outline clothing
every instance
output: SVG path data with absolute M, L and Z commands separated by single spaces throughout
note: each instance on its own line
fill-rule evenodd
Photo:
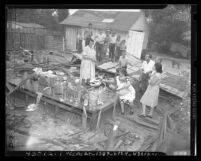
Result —
M 115 60 L 116 62 L 119 61 L 119 57 L 121 56 L 121 51 L 119 46 L 116 46 L 115 53 Z
M 153 67 L 155 64 L 156 63 L 152 60 L 150 60 L 148 64 L 147 61 L 144 61 L 142 64 L 143 73 L 147 73 L 148 72 L 153 71 Z
M 114 56 L 115 51 L 115 43 L 110 43 L 109 46 L 109 57 L 113 62 L 115 55 Z
M 151 76 L 151 78 L 150 78 L 148 87 L 145 92 L 140 101 L 142 104 L 152 107 L 154 107 L 158 105 L 158 101 L 159 91 L 160 88 L 159 88 L 161 80 L 161 74 L 159 73 L 154 72 Z
M 100 44 L 99 42 L 96 42 L 95 47 L 96 45 L 96 57 L 98 62 L 99 62 L 103 59 L 104 53 L 104 44 Z
M 84 34 L 85 40 L 85 46 L 89 45 L 89 42 L 93 34 L 91 29 L 86 29 Z
M 116 36 L 111 36 L 110 39 L 110 43 L 115 44 L 116 42 Z
M 126 55 L 124 59 L 123 56 L 120 56 L 119 61 L 120 67 L 126 67 L 128 63 L 128 57 L 127 59 Z
M 128 88 L 124 89 L 122 90 L 124 90 L 126 94 L 125 95 L 121 95 L 119 96 L 120 100 L 123 100 L 124 102 L 129 101 L 131 103 L 134 101 L 135 97 L 135 90 L 128 80 L 126 81 L 128 82 L 120 82 L 119 77 L 118 75 L 116 78 L 117 85 L 119 89 L 120 88 L 124 86 L 125 84 L 129 83 L 130 85 Z
M 139 83 L 139 87 L 141 92 L 141 97 L 143 95 L 146 90 L 148 86 L 148 81 L 150 78 L 149 74 L 148 73 L 144 74 L 146 73 L 142 73 L 140 77 L 140 79 L 141 79 Z
M 80 72 L 80 79 L 87 79 L 94 80 L 95 78 L 95 62 L 91 60 L 84 58 L 83 58 L 81 63 Z M 96 60 L 96 54 L 94 49 L 89 47 L 90 46 L 86 46 L 84 49 L 82 54 L 84 55 L 82 56 L 86 56 L 93 59 L 94 60 Z

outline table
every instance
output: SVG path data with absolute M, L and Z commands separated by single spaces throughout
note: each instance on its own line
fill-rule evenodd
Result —
M 77 107 L 69 103 L 59 101 L 59 100 L 50 96 L 44 95 L 43 95 L 41 99 L 41 100 L 44 104 L 44 107 L 47 108 L 47 103 L 53 105 L 54 108 L 54 112 L 55 118 L 58 111 L 59 108 L 66 110 L 70 112 L 75 113 L 82 116 L 83 112 L 83 108 L 80 106 Z M 105 112 L 111 108 L 115 107 L 114 106 L 114 103 L 115 99 L 112 99 L 106 103 L 102 105 L 97 109 L 91 110 L 86 108 L 87 116 L 88 119 L 90 119 L 90 125 L 91 129 L 94 129 L 96 127 L 97 121 L 98 116 L 101 109 L 101 113 Z M 36 93 L 31 91 L 27 89 L 19 89 L 16 91 L 23 93 L 25 96 L 25 100 L 27 105 L 28 98 L 31 97 L 37 98 L 37 94 Z M 14 87 L 17 86 L 17 82 L 16 84 L 12 83 L 9 82 L 10 85 Z

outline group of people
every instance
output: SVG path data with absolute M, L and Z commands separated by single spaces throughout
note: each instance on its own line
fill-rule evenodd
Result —
M 142 105 L 142 116 L 152 117 L 154 107 L 156 107 L 158 103 L 159 87 L 161 79 L 162 67 L 161 63 L 157 60 L 153 62 L 152 57 L 149 53 L 145 57 L 145 61 L 142 63 L 141 72 L 139 83 L 140 91 L 141 95 L 142 93 L 140 101 Z M 135 99 L 135 90 L 131 84 L 128 78 L 127 69 L 128 64 L 132 65 L 129 61 L 126 55 L 126 47 L 118 46 L 118 42 L 115 42 L 115 38 L 113 39 L 108 38 L 107 41 L 109 48 L 109 54 L 112 61 L 115 57 L 115 51 L 120 51 L 118 57 L 117 71 L 118 75 L 112 80 L 103 80 L 110 85 L 115 89 L 119 99 L 121 108 L 122 114 L 124 114 L 124 105 L 129 103 L 130 107 L 130 111 L 131 115 L 134 111 L 134 110 L 132 105 Z M 90 27 L 85 34 L 86 36 L 85 42 L 82 53 L 82 60 L 80 70 L 80 78 L 83 84 L 88 84 L 94 80 L 95 80 L 95 64 L 97 61 L 101 61 L 102 57 L 105 40 L 104 35 L 103 37 L 101 31 L 99 36 L 95 37 L 95 41 L 91 38 L 92 34 Z M 150 108 L 150 113 L 146 116 L 146 108 L 148 105 Z M 116 35 L 113 32 L 112 36 Z M 123 42 L 125 46 L 125 41 L 123 41 Z M 119 37 L 116 38 L 119 40 Z
M 114 31 L 106 30 L 106 32 L 100 31 L 96 34 L 93 34 L 92 28 L 92 24 L 90 23 L 89 22 L 88 28 L 85 30 L 83 34 L 82 34 L 81 30 L 78 34 L 76 47 L 79 53 L 83 52 L 86 45 L 87 46 L 89 44 L 89 40 L 92 39 L 94 40 L 94 49 L 96 52 L 96 59 L 98 62 L 102 62 L 106 56 L 107 52 L 108 53 L 110 61 L 115 62 L 117 62 L 122 54 L 123 51 L 126 50 L 126 40 L 121 40 L 121 36 L 116 34 Z

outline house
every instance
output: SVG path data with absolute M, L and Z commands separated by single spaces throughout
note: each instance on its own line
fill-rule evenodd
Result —
M 7 30 L 10 31 L 18 31 L 24 33 L 29 33 L 40 34 L 44 34 L 48 31 L 47 30 L 44 26 L 38 24 L 32 23 L 24 23 L 13 21 L 8 21 L 7 24 Z
M 149 30 L 146 18 L 144 12 L 140 10 L 139 12 L 133 12 L 105 11 L 79 10 L 73 14 L 69 16 L 60 23 L 61 24 L 63 25 L 65 32 L 65 45 L 67 49 L 74 50 L 76 49 L 76 40 L 78 32 L 81 31 L 83 32 L 90 22 L 92 25 L 94 36 L 97 32 L 101 30 L 105 32 L 108 28 L 109 29 L 116 32 L 117 34 L 121 36 L 121 40 L 125 39 L 127 43 L 127 52 L 134 55 L 136 57 L 140 58 L 141 56 L 142 49 L 146 49 L 148 41 L 149 34 Z

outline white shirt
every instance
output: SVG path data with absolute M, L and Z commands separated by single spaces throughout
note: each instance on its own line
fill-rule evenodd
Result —
M 110 39 L 111 39 L 111 43 L 115 44 L 116 42 L 116 36 L 111 36 Z
M 105 35 L 103 34 L 99 35 L 101 34 L 97 34 L 96 39 L 96 41 L 102 44 L 103 44 L 105 39 Z
M 153 67 L 155 63 L 153 60 L 150 60 L 148 64 L 145 60 L 142 64 L 143 73 L 147 73 L 148 72 L 153 71 Z

